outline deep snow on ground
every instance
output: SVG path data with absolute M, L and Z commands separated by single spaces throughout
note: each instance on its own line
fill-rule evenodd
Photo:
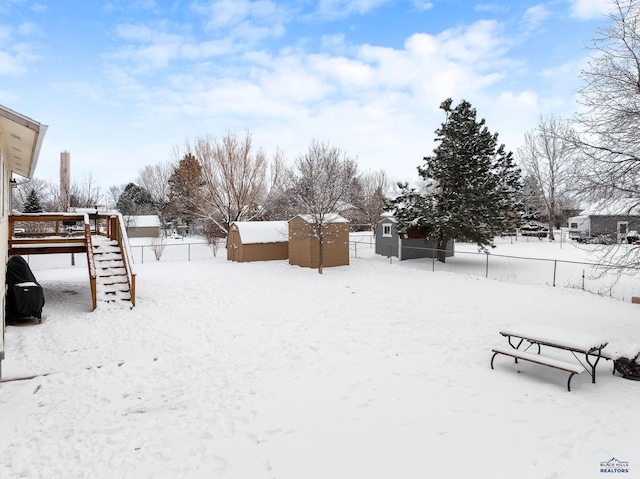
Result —
M 433 272 L 429 260 L 391 262 L 361 245 L 349 266 L 324 269 L 324 275 L 280 261 L 237 264 L 210 256 L 192 260 L 137 263 L 137 304 L 132 310 L 103 308 L 92 312 L 86 263 L 30 257 L 33 270 L 46 292 L 42 325 L 7 327 L 3 379 L 39 375 L 33 379 L 0 383 L 0 478 L 338 478 L 593 478 L 614 475 L 600 472 L 600 463 L 613 458 L 630 463 L 628 477 L 640 477 L 640 455 L 637 444 L 640 416 L 635 412 L 640 384 L 611 374 L 611 362 L 600 363 L 596 385 L 583 373 L 573 378 L 571 393 L 566 390 L 567 373 L 528 363 L 517 365 L 504 356 L 495 358 L 495 370 L 490 369 L 491 346 L 507 344 L 497 331 L 521 321 L 599 335 L 621 348 L 640 349 L 640 305 L 566 288 L 519 284 L 442 271 Z M 548 242 L 521 242 L 514 246 L 505 240 L 497 250 L 552 257 L 585 253 Z

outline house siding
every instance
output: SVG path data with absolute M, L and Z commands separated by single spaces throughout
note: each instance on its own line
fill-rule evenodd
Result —
M 9 235 L 9 223 L 8 219 L 9 205 L 9 190 L 8 183 L 11 173 L 6 163 L 3 151 L 0 148 L 0 165 L 2 177 L 0 184 L 0 199 L 2 203 L 0 215 L 0 242 L 5 245 L 8 245 Z M 2 331 L 0 334 L 0 361 L 5 358 L 4 349 L 5 309 L 6 293 L 1 295 L 0 306 L 3 318 L 2 325 Z M 4 274 L 1 275 L 0 283 L 3 292 L 6 292 L 6 267 L 8 259 L 8 247 L 0 248 L 1 252 L 0 259 L 5 266 Z
M 398 257 L 398 250 L 400 238 L 395 227 L 395 222 L 388 220 L 381 220 L 376 227 L 375 248 L 376 255 L 378 254 L 389 257 Z M 390 231 L 390 235 L 384 235 L 385 226 L 389 227 Z
M 395 222 L 388 219 L 379 221 L 376 230 L 376 242 L 375 249 L 376 253 L 388 257 L 397 257 L 401 260 L 425 258 L 432 258 L 437 256 L 437 241 L 428 241 L 423 238 L 402 238 L 397 231 Z M 454 255 L 454 241 L 450 240 L 447 245 L 445 256 L 450 257 Z M 384 236 L 384 225 L 390 225 L 390 236 Z
M 590 236 L 611 235 L 616 235 L 618 230 L 618 222 L 628 222 L 628 231 L 631 230 L 640 231 L 640 217 L 627 215 L 611 215 L 606 216 L 590 215 Z

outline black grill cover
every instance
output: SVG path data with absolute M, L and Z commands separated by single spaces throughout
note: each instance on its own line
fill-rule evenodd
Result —
M 21 256 L 11 256 L 8 261 L 7 266 L 6 280 L 7 286 L 6 309 L 6 319 L 7 323 L 15 322 L 18 318 L 34 317 L 41 319 L 42 313 L 42 309 L 45 303 L 43 290 L 37 281 L 28 264 Z

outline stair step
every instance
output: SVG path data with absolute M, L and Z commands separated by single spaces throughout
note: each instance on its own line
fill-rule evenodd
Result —
M 100 295 L 97 296 L 97 300 L 99 304 L 118 305 L 122 307 L 126 307 L 131 308 L 131 298 L 129 294 L 120 293 L 117 295 L 112 294 Z
M 97 279 L 97 285 L 107 288 L 109 287 L 118 288 L 120 291 L 122 287 L 128 288 L 128 282 L 126 277 L 117 276 L 115 277 L 101 277 Z
M 100 295 L 99 300 L 104 301 L 127 300 L 131 299 L 130 293 L 127 291 L 115 291 L 113 292 L 107 292 Z
M 124 276 L 126 279 L 126 271 L 124 267 L 116 267 L 102 268 L 98 266 L 97 277 L 104 278 L 114 276 Z
M 109 240 L 102 236 L 97 237 L 93 236 L 93 259 L 95 264 L 96 280 L 96 299 L 98 303 L 105 305 L 111 305 L 117 307 L 132 307 L 126 268 L 123 260 L 123 256 L 117 241 Z
M 119 250 L 118 252 L 108 253 L 98 253 L 94 252 L 93 254 L 93 258 L 97 261 L 115 261 L 113 260 L 119 261 L 117 260 L 122 261 L 122 252 L 121 254 Z

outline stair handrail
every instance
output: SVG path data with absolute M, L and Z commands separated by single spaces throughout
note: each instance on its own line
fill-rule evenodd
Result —
M 110 232 L 110 239 L 117 241 L 121 251 L 130 292 L 132 306 L 135 306 L 135 286 L 136 274 L 134 266 L 133 257 L 128 239 L 128 237 L 122 216 L 122 214 L 118 212 L 119 213 L 110 213 L 109 217 L 115 219 L 116 227 L 114 232 L 112 227 L 107 228 Z
M 84 228 L 86 245 L 90 284 L 92 296 L 92 307 L 94 311 L 97 307 L 97 274 L 94 255 L 93 256 L 92 235 L 91 228 L 88 215 L 85 212 L 84 216 Z

